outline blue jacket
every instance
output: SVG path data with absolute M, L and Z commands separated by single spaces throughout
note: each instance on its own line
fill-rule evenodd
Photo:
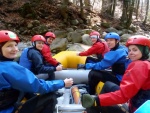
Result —
M 63 87 L 64 87 L 64 81 L 62 80 L 57 80 L 47 81 L 40 79 L 37 78 L 32 72 L 25 68 L 21 66 L 16 62 L 10 61 L 2 61 L 4 62 L 0 62 L 0 90 L 12 88 L 20 91 L 32 93 L 38 93 L 42 94 L 50 92 L 55 91 Z M 12 106 L 7 109 L 0 111 L 0 113 L 12 113 L 12 112 L 14 108 Z
M 21 54 L 19 62 L 20 65 L 30 70 L 31 70 L 32 64 L 32 60 L 31 62 L 28 58 L 28 52 L 29 48 L 24 48 Z
M 110 67 L 112 68 L 112 71 L 120 81 L 122 78 L 122 76 L 126 69 L 128 65 L 131 61 L 128 59 L 127 58 L 128 54 L 128 50 L 125 46 L 119 45 L 117 49 L 113 50 L 110 51 L 105 54 L 103 59 L 100 62 L 96 63 L 87 63 L 85 66 L 86 69 L 102 70 L 106 69 Z M 124 68 L 125 69 L 121 69 L 124 72 L 120 72 L 119 73 L 120 69 L 120 68 Z M 122 65 L 124 65 L 123 67 L 119 67 Z
M 54 72 L 55 70 L 56 72 L 56 67 L 48 65 L 44 63 L 44 59 L 42 55 L 39 50 L 35 49 L 34 47 L 31 48 L 30 49 L 29 47 L 28 52 L 23 52 L 20 58 L 19 64 L 27 68 L 30 66 L 26 65 L 30 62 L 33 62 L 31 63 L 32 67 L 31 65 L 30 69 L 34 74 L 47 73 L 49 74 Z

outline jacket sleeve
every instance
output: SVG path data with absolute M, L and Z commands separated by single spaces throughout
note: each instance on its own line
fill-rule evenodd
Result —
M 86 70 L 87 69 L 102 70 L 110 67 L 115 63 L 118 62 L 119 63 L 118 61 L 120 60 L 120 63 L 125 62 L 123 61 L 126 59 L 127 55 L 126 50 L 122 49 L 119 49 L 115 51 L 110 51 L 105 54 L 103 59 L 99 62 L 95 63 L 86 63 L 85 68 L 86 66 Z
M 32 72 L 16 63 L 12 64 L 10 69 L 9 67 L 9 71 L 4 71 L 2 75 L 13 88 L 21 91 L 35 93 L 40 93 L 42 94 L 50 92 L 55 91 L 63 87 L 64 87 L 64 81 L 62 80 L 55 80 L 47 81 L 40 79 L 37 78 Z
M 38 73 L 50 73 L 56 71 L 56 68 L 52 66 L 48 66 L 44 65 L 43 58 L 40 52 L 36 50 L 32 50 L 34 49 L 31 50 L 27 53 L 29 54 L 29 58 L 32 62 L 33 66 L 35 69 L 33 69 L 38 71 Z
M 42 50 L 42 54 L 44 58 L 46 61 L 47 62 L 54 66 L 57 66 L 58 65 L 58 61 L 56 59 L 52 58 L 51 53 L 50 47 L 46 45 L 45 44 Z
M 150 78 L 148 78 L 149 74 L 148 71 L 149 71 L 147 66 L 143 63 L 141 62 L 143 61 L 136 61 L 134 62 L 130 63 L 123 77 L 122 81 L 120 85 L 120 90 L 114 92 L 102 94 L 99 95 L 100 102 L 101 106 L 108 106 L 117 104 L 121 104 L 126 102 L 134 96 L 141 88 L 144 89 L 144 83 L 149 80 L 150 80 Z M 140 69 L 139 67 L 140 65 Z
M 88 56 L 94 54 L 100 53 L 101 51 L 101 55 L 103 53 L 104 49 L 105 49 L 103 44 L 101 42 L 100 44 L 96 43 L 93 45 L 93 46 L 86 51 L 82 52 L 79 53 L 80 56 Z

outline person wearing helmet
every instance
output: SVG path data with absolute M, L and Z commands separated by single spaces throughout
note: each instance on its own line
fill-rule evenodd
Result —
M 86 108 L 88 108 L 92 106 L 96 106 L 94 104 L 95 99 L 96 100 L 97 106 L 101 106 L 101 108 L 104 106 L 108 106 L 125 103 L 125 102 L 129 102 L 129 112 L 132 113 L 144 103 L 145 101 L 150 100 L 150 61 L 148 61 L 150 49 L 150 41 L 147 37 L 140 35 L 136 35 L 132 36 L 127 40 L 126 45 L 127 46 L 129 50 L 128 55 L 129 57 L 132 61 L 127 68 L 120 84 L 120 86 L 116 85 L 116 88 L 117 86 L 119 90 L 112 92 L 110 92 L 96 96 L 94 99 L 91 95 L 87 94 L 82 96 L 82 106 Z M 143 112 L 146 111 L 148 110 L 144 110 Z M 149 111 L 149 108 L 147 108 L 148 109 Z
M 59 64 L 59 66 L 61 69 L 59 70 L 62 70 L 62 66 L 61 63 L 56 60 L 57 59 L 52 58 L 50 47 L 50 45 L 56 37 L 54 33 L 52 32 L 47 32 L 45 35 L 46 43 L 45 43 L 41 52 L 46 62 L 55 67 L 57 67 Z
M 109 48 L 110 48 L 110 51 L 105 54 L 104 53 L 104 57 L 100 62 L 94 63 L 86 63 L 85 65 L 81 65 L 82 68 L 88 69 L 92 69 L 89 73 L 88 77 L 89 91 L 90 94 L 95 94 L 95 88 L 100 81 L 102 82 L 111 81 L 119 85 L 123 75 L 127 66 L 130 62 L 130 61 L 131 60 L 127 59 L 128 53 L 128 49 L 126 47 L 119 44 L 120 38 L 120 37 L 117 33 L 113 32 L 111 32 L 106 34 L 105 39 L 107 43 Z M 106 70 L 106 69 L 110 68 L 110 66 L 112 71 Z
M 58 71 L 62 69 L 62 66 L 58 65 L 59 66 L 54 67 L 45 63 L 42 55 L 41 52 L 43 48 L 45 42 L 46 42 L 45 38 L 41 35 L 34 35 L 31 40 L 32 44 L 33 47 L 31 47 L 27 49 L 25 48 L 22 54 L 21 53 L 19 64 L 27 68 L 33 72 L 33 73 L 37 75 L 38 78 L 53 80 L 55 79 L 54 71 Z
M 13 61 L 17 56 L 18 49 L 17 45 L 19 41 L 20 41 L 18 37 L 14 32 L 6 30 L 0 30 L 0 81 L 1 79 L 0 86 L 0 113 L 14 113 L 15 111 L 15 107 L 14 105 L 19 97 L 19 92 L 40 93 L 41 97 L 40 95 L 41 98 L 38 100 L 32 99 L 34 100 L 37 102 L 33 104 L 32 102 L 34 101 L 30 100 L 31 101 L 26 101 L 30 103 L 26 109 L 28 113 L 35 113 L 33 112 L 39 109 L 42 107 L 40 106 L 43 102 L 43 107 L 45 108 L 47 102 L 51 105 L 53 105 L 55 100 L 53 92 L 59 89 L 64 87 L 68 87 L 72 85 L 73 84 L 73 80 L 72 79 L 58 80 L 46 81 L 42 79 L 38 79 L 31 71 L 27 69 L 22 66 L 20 66 L 17 62 Z M 50 108 L 48 113 L 54 109 Z M 45 96 L 48 97 L 46 101 L 44 98 Z M 39 100 L 40 100 L 42 100 L 43 101 L 39 103 Z M 32 107 L 29 106 L 31 106 L 31 102 L 32 103 Z M 43 111 L 39 112 L 42 113 L 42 112 Z
M 92 63 L 96 62 L 101 61 L 102 57 L 103 59 L 104 54 L 108 52 L 109 50 L 108 45 L 105 43 L 107 42 L 103 42 L 100 40 L 100 36 L 99 32 L 95 31 L 93 31 L 90 33 L 90 37 L 92 44 L 93 44 L 91 48 L 90 48 L 86 51 L 85 51 L 78 53 L 77 54 L 77 55 L 82 56 L 87 56 L 95 54 L 97 57 L 98 58 L 91 57 L 87 57 L 85 63 L 85 64 L 88 63 Z

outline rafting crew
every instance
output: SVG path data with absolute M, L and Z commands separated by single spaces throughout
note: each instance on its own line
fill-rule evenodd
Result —
M 84 94 L 81 98 L 83 108 L 84 107 L 88 109 L 96 109 L 98 110 L 97 113 L 101 112 L 103 113 L 103 109 L 104 107 L 109 108 L 109 106 L 112 106 L 118 104 L 122 104 L 126 102 L 128 103 L 129 109 L 128 113 L 134 113 L 134 111 L 138 108 L 145 102 L 148 100 L 150 100 L 150 61 L 148 60 L 149 56 L 150 48 L 150 41 L 147 37 L 140 35 L 135 35 L 133 36 L 132 36 L 127 40 L 126 45 L 128 48 L 128 56 L 131 61 L 132 59 L 132 61 L 128 66 L 122 79 L 120 85 L 114 83 L 109 81 L 105 82 L 105 83 L 102 90 L 102 94 L 96 95 Z M 99 109 L 96 108 L 98 107 Z
M 16 106 L 16 102 L 17 102 L 19 98 L 20 92 L 31 93 L 38 93 L 40 94 L 29 100 L 25 103 L 25 107 L 22 106 L 22 110 L 24 107 L 24 112 L 33 113 L 36 111 L 36 113 L 53 113 L 56 103 L 56 97 L 54 92 L 61 88 L 66 87 L 71 87 L 73 83 L 73 79 L 69 78 L 64 80 L 55 80 L 47 81 L 38 78 L 29 70 L 20 65 L 16 62 L 14 60 L 17 56 L 18 51 L 19 51 L 17 46 L 20 41 L 19 37 L 13 32 L 12 31 L 4 30 L 0 30 L 0 81 L 1 79 L 0 86 L 0 113 L 13 113 L 17 110 L 19 106 Z M 40 45 L 43 42 L 39 42 Z
M 31 38 L 32 46 L 32 47 L 25 48 L 22 53 L 20 57 L 20 59 L 19 64 L 25 67 L 31 71 L 39 78 L 49 80 L 53 80 L 55 79 L 55 75 L 54 72 L 57 71 L 61 71 L 62 69 L 62 65 L 53 66 L 45 61 L 44 56 L 42 54 L 42 50 L 45 45 L 46 41 L 46 39 L 41 35 L 35 35 Z
M 119 43 L 120 41 L 120 37 L 117 33 L 113 32 L 110 32 L 109 34 L 108 32 L 104 38 L 106 41 L 110 50 L 110 51 L 104 54 L 104 58 L 100 61 L 96 63 L 92 63 L 80 64 L 78 67 L 78 68 L 91 69 L 91 70 L 88 75 L 88 81 L 89 89 L 89 93 L 93 95 L 95 94 L 95 89 L 97 85 L 100 81 L 104 83 L 107 81 L 110 81 L 119 85 L 123 75 L 128 65 L 128 64 L 132 61 L 127 58 L 128 54 L 128 49 L 124 46 Z M 111 68 L 111 71 L 105 69 L 108 69 Z

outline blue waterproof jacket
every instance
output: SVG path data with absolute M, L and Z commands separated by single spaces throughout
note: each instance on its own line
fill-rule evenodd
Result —
M 57 80 L 47 81 L 40 79 L 37 78 L 32 72 L 25 68 L 21 66 L 16 62 L 10 61 L 3 61 L 5 62 L 0 62 L 0 91 L 4 89 L 8 89 L 12 88 L 20 91 L 32 93 L 38 93 L 42 94 L 50 92 L 55 91 L 63 87 L 64 87 L 64 81 L 62 80 Z M 7 109 L 3 110 L 0 111 L 0 113 L 12 113 L 14 107 L 12 106 Z
M 56 67 L 48 65 L 44 62 L 44 59 L 42 55 L 39 50 L 35 49 L 37 48 L 31 47 L 33 48 L 28 48 L 28 52 L 27 49 L 25 49 L 20 58 L 19 64 L 27 68 L 30 67 L 30 70 L 35 74 L 46 73 L 50 74 L 54 72 L 55 70 L 56 72 Z M 31 63 L 31 66 L 27 65 L 30 63 Z
M 31 62 L 28 58 L 28 52 L 29 48 L 24 48 L 21 54 L 19 62 L 20 65 L 30 70 L 31 70 L 32 64 L 32 60 Z
M 110 51 L 105 54 L 103 59 L 99 62 L 95 63 L 87 63 L 85 66 L 86 69 L 102 70 L 106 69 L 110 67 L 112 68 L 112 72 L 115 74 L 118 79 L 119 80 L 121 81 L 123 73 L 124 73 L 128 65 L 131 61 L 128 59 L 127 58 L 128 54 L 128 50 L 125 46 L 119 45 L 117 49 L 113 50 Z M 118 72 L 121 70 L 123 70 L 123 72 Z M 120 66 L 125 65 L 122 67 Z M 120 69 L 123 68 L 125 69 Z

